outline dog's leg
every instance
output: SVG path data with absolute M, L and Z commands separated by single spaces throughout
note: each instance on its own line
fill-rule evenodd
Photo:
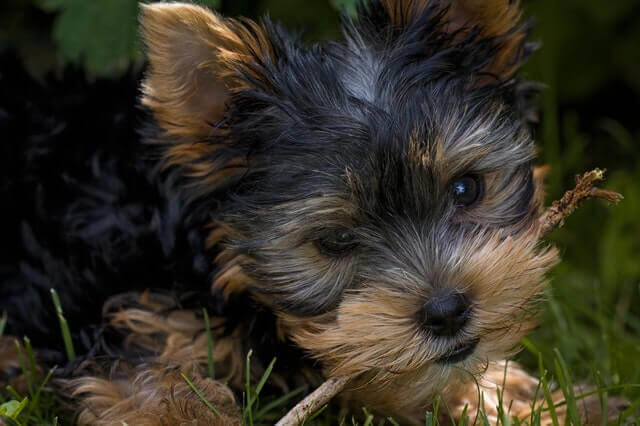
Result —
M 539 388 L 539 380 L 528 373 L 517 363 L 501 361 L 490 365 L 486 372 L 476 381 L 469 382 L 448 398 L 449 413 L 443 412 L 441 416 L 446 422 L 449 414 L 457 421 L 462 415 L 466 406 L 466 414 L 472 422 L 476 416 L 481 402 L 488 420 L 492 424 L 496 424 L 501 411 L 507 414 L 509 418 L 516 417 L 522 421 L 528 421 L 532 416 L 532 412 L 540 411 L 541 425 L 553 425 L 552 416 L 545 400 L 542 388 Z M 578 400 L 576 406 L 583 425 L 602 425 L 602 411 L 598 393 Z M 552 393 L 555 411 L 559 424 L 564 424 L 567 413 L 564 395 L 560 389 Z M 627 403 L 624 398 L 609 396 L 607 407 L 607 421 L 615 420 Z M 592 388 L 576 386 L 574 391 L 576 396 L 588 393 Z M 502 408 L 498 409 L 501 402 Z
M 217 425 L 221 426 L 242 424 L 238 406 L 230 389 L 225 384 L 192 373 L 187 375 L 201 394 L 216 410 L 215 412 L 194 392 L 176 368 L 151 367 L 149 368 L 137 368 L 129 372 L 121 370 L 111 378 L 85 377 L 73 380 L 69 383 L 74 389 L 72 397 L 82 401 L 81 411 L 78 417 L 78 424 L 103 425 L 123 424 L 134 425 L 167 425 Z

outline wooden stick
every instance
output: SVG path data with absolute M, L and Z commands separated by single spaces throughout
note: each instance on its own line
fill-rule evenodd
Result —
M 539 218 L 540 230 L 540 237 L 545 236 L 555 228 L 563 225 L 565 220 L 569 216 L 588 198 L 601 198 L 615 204 L 624 198 L 621 194 L 595 187 L 595 184 L 604 180 L 605 170 L 595 169 L 580 176 L 576 176 L 576 184 L 574 189 L 566 191 L 561 199 L 553 202 L 551 206 L 546 209 Z M 337 394 L 342 391 L 353 376 L 339 376 L 327 380 L 312 393 L 305 398 L 292 409 L 278 422 L 275 426 L 298 426 L 305 420 Z
M 605 190 L 595 187 L 596 183 L 603 181 L 606 170 L 595 169 L 582 175 L 577 175 L 575 179 L 576 183 L 574 189 L 566 191 L 561 199 L 553 202 L 551 206 L 546 209 L 539 219 L 540 227 L 540 235 L 544 236 L 551 232 L 554 228 L 563 226 L 565 219 L 569 216 L 581 205 L 583 201 L 589 198 L 602 198 L 612 203 L 616 204 L 623 199 L 622 195 L 613 191 Z
M 281 420 L 276 423 L 276 426 L 299 426 L 303 421 L 320 408 L 343 389 L 353 376 L 337 376 L 329 379 L 325 382 L 313 392 L 306 397 L 285 415 Z

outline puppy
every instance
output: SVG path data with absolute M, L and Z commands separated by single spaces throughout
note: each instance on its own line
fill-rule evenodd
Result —
M 197 5 L 178 3 L 141 5 L 141 23 L 149 65 L 141 90 L 145 118 L 140 145 L 133 136 L 106 144 L 70 137 L 80 152 L 66 152 L 47 141 L 27 139 L 25 173 L 11 181 L 10 191 L 36 190 L 27 200 L 14 243 L 20 250 L 18 267 L 8 272 L 1 305 L 9 314 L 9 332 L 32 335 L 44 363 L 63 362 L 55 313 L 48 305 L 48 288 L 57 288 L 81 353 L 58 382 L 70 389 L 84 424 L 179 424 L 185 422 L 231 424 L 241 422 L 231 389 L 242 392 L 244 357 L 253 349 L 253 374 L 259 375 L 274 355 L 278 358 L 271 383 L 285 388 L 302 380 L 314 384 L 330 376 L 354 376 L 343 400 L 410 421 L 420 421 L 437 396 L 449 407 L 443 419 L 475 416 L 482 407 L 490 421 L 496 422 L 500 400 L 513 416 L 529 416 L 539 381 L 503 359 L 517 352 L 520 339 L 534 327 L 547 271 L 558 261 L 557 250 L 540 241 L 538 223 L 541 188 L 533 176 L 535 146 L 529 129 L 535 85 L 518 79 L 518 70 L 533 50 L 516 0 L 372 0 L 344 23 L 344 41 L 308 46 L 273 22 L 228 19 Z M 191 377 L 222 415 L 214 415 L 186 386 L 179 372 Z M 599 400 L 584 405 L 585 421 L 599 422 Z M 215 362 L 215 382 L 209 369 L 209 353 Z M 207 329 L 201 309 L 213 316 Z M 206 341 L 213 334 L 213 352 Z

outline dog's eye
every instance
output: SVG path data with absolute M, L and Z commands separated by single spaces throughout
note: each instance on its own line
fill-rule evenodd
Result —
M 357 245 L 354 233 L 348 229 L 342 228 L 337 228 L 327 232 L 316 241 L 316 245 L 321 252 L 329 256 L 335 257 L 339 257 L 354 249 Z
M 483 190 L 481 178 L 471 175 L 467 175 L 457 179 L 452 182 L 452 189 L 455 200 L 457 206 L 462 207 L 470 207 L 479 201 L 482 195 Z

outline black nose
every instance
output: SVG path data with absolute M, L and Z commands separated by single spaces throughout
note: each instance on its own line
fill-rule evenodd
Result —
M 471 310 L 470 305 L 466 297 L 462 294 L 458 292 L 450 292 L 437 294 L 423 306 L 421 314 L 424 328 L 438 336 L 452 336 L 462 329 L 470 317 Z

